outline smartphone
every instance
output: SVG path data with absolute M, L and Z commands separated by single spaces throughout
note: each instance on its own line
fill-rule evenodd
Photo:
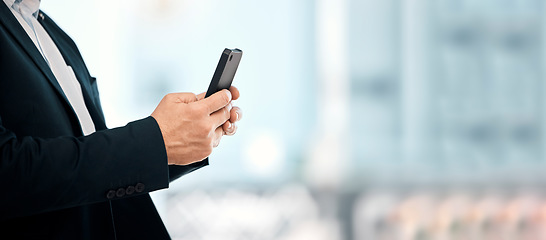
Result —
M 231 85 L 240 61 L 242 56 L 242 50 L 238 49 L 226 49 L 222 53 L 218 64 L 205 96 L 205 98 L 223 89 L 228 89 Z

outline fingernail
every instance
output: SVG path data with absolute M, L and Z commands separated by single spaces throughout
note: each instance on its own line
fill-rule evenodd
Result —
M 239 115 L 236 111 L 236 120 L 239 120 Z
M 230 91 L 228 90 L 226 90 L 229 100 L 233 99 L 232 98 L 232 95 Z
M 227 120 L 228 125 L 228 129 L 231 129 L 232 127 L 232 123 L 228 121 Z

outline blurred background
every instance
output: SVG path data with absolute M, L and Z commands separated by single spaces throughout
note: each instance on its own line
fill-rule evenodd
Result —
M 183 240 L 279 240 L 441 239 L 546 239 L 546 192 L 545 125 L 545 66 L 546 2 L 539 0 L 289 0 L 263 1 L 241 0 L 96 0 L 92 1 L 44 0 L 41 6 L 77 43 L 92 75 L 98 78 L 101 99 L 109 127 L 122 126 L 131 121 L 149 116 L 164 95 L 170 92 L 202 92 L 206 90 L 223 48 L 241 48 L 244 54 L 234 82 L 243 95 L 236 103 L 245 111 L 237 136 L 226 137 L 210 157 L 210 165 L 171 184 L 170 188 L 153 193 L 153 198 L 172 237 Z

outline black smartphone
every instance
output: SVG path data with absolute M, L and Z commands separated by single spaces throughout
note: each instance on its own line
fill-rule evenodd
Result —
M 238 49 L 226 49 L 222 53 L 221 57 L 218 64 L 205 96 L 205 98 L 223 89 L 228 89 L 231 85 L 236 72 L 240 61 L 242 56 L 242 50 Z

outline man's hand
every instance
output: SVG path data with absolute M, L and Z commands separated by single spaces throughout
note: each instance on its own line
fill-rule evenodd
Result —
M 240 108 L 231 106 L 231 101 L 239 98 L 239 92 L 236 87 L 231 87 L 230 91 L 224 90 L 216 93 L 203 100 L 204 93 L 197 96 L 192 93 L 173 93 L 165 96 L 151 115 L 157 121 L 162 133 L 166 148 L 169 164 L 185 165 L 200 161 L 207 157 L 211 154 L 213 148 L 218 145 L 223 134 L 232 135 L 236 132 L 237 128 L 234 123 L 243 117 Z
M 230 117 L 229 121 L 226 121 L 223 125 L 224 134 L 230 136 L 235 134 L 237 130 L 237 127 L 235 123 L 241 119 L 242 119 L 243 113 L 242 115 L 242 110 L 238 107 L 237 106 L 233 106 L 230 111 Z M 232 100 L 237 100 L 240 96 L 239 90 L 235 87 L 231 86 L 229 90 L 231 92 L 232 96 Z M 197 96 L 198 100 L 202 100 L 204 97 L 206 93 L 204 92 L 198 95 Z

